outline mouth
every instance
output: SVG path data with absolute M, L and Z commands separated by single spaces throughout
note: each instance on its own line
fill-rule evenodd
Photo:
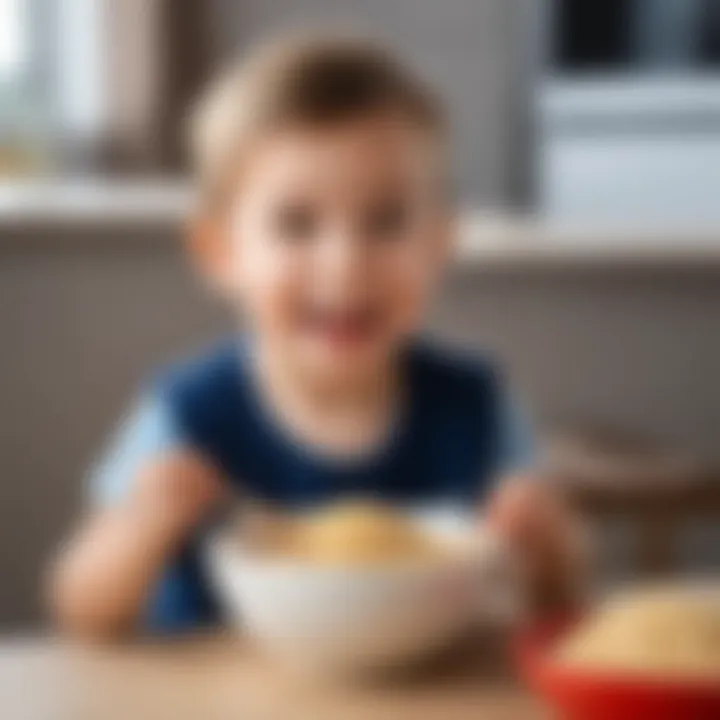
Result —
M 352 307 L 340 308 L 325 308 L 319 307 L 309 308 L 303 315 L 303 325 L 306 330 L 313 334 L 334 345 L 346 346 L 359 344 L 368 340 L 375 336 L 379 329 L 381 320 L 381 314 L 377 308 L 366 304 Z

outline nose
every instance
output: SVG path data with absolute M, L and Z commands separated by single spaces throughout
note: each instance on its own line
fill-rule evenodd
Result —
M 339 291 L 348 292 L 362 284 L 367 282 L 368 257 L 367 244 L 361 234 L 348 227 L 339 229 L 327 236 L 321 245 L 319 262 L 320 276 L 317 280 Z

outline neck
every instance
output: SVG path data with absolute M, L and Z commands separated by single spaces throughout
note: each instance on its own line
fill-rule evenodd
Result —
M 286 355 L 263 343 L 259 343 L 255 357 L 256 372 L 261 391 L 278 420 L 289 428 L 292 434 L 302 441 L 318 446 L 331 453 L 360 453 L 381 442 L 387 435 L 398 414 L 401 392 L 401 368 L 398 354 L 389 357 L 387 361 L 362 374 L 331 379 L 312 376 L 286 360 Z

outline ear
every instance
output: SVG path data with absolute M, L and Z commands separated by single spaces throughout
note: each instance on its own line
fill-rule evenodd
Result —
M 195 219 L 190 223 L 186 234 L 187 238 L 187 248 L 193 265 L 203 279 L 209 284 L 211 288 L 222 295 L 226 295 L 230 288 L 231 260 L 232 248 L 226 225 L 217 218 L 208 216 L 202 216 Z

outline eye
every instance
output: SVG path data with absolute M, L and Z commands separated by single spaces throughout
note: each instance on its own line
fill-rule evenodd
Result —
M 367 237 L 379 240 L 386 240 L 397 239 L 406 231 L 410 221 L 410 212 L 406 202 L 399 198 L 389 198 L 376 204 L 368 210 L 365 220 L 365 230 Z
M 313 238 L 318 230 L 319 219 L 314 209 L 310 205 L 297 203 L 284 206 L 278 210 L 275 220 L 276 229 L 279 235 L 283 240 L 294 241 L 305 241 Z

